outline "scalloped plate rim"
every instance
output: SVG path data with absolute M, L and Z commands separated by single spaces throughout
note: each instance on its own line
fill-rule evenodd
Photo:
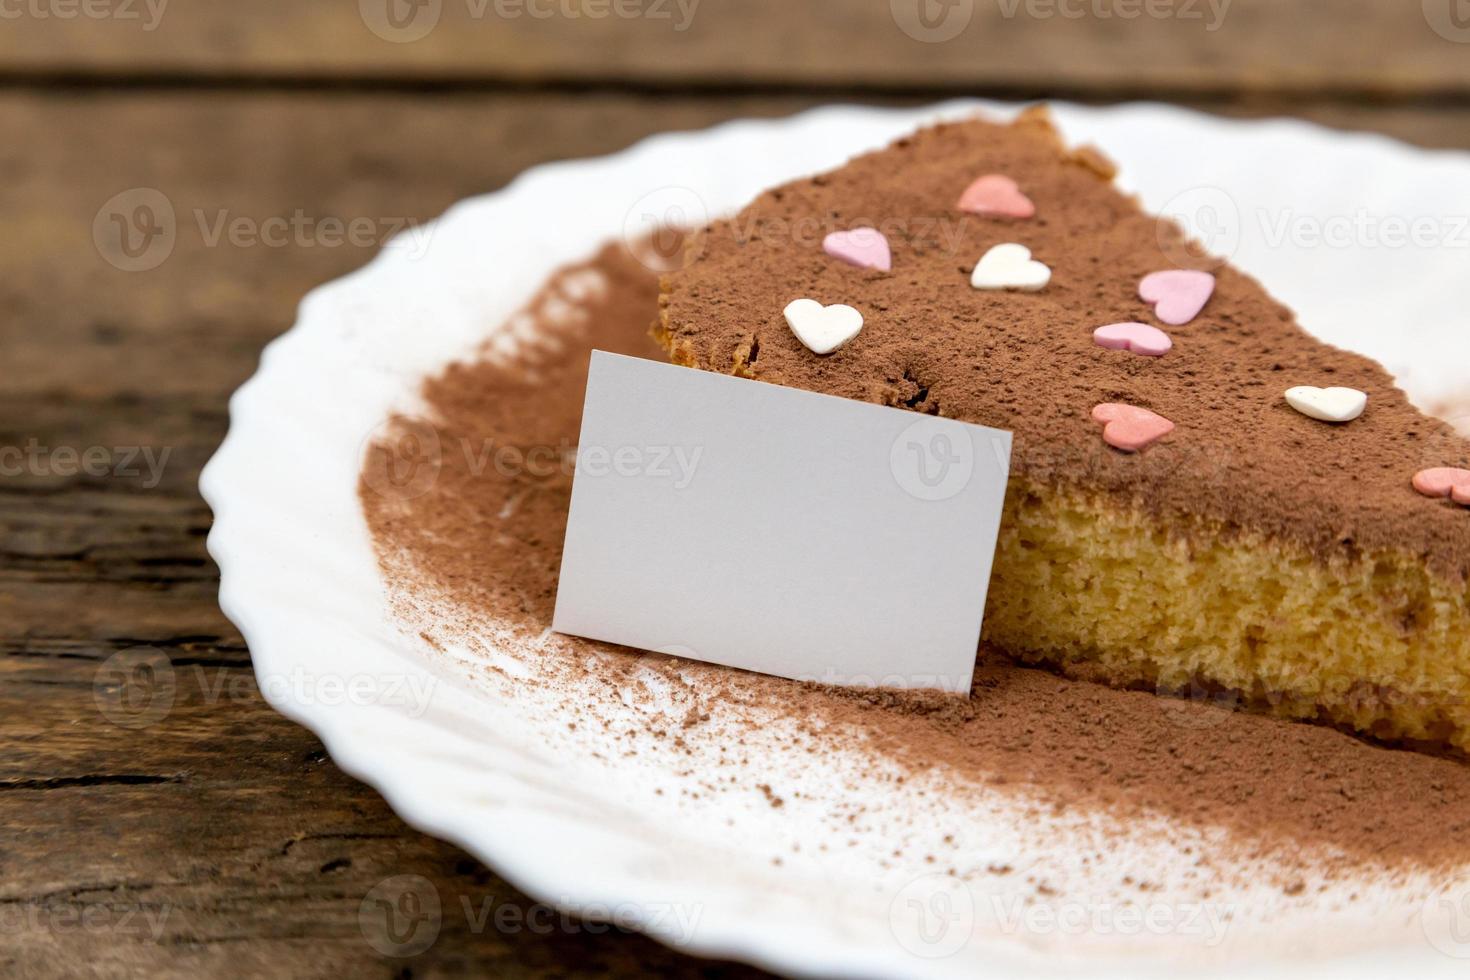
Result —
M 400 763 L 399 756 L 375 753 L 360 729 L 370 723 L 373 734 L 397 713 L 378 705 L 356 706 L 347 714 L 273 693 L 264 682 L 280 663 L 294 663 L 290 630 L 260 606 L 240 556 L 252 547 L 251 529 L 240 522 L 240 501 L 229 481 L 231 468 L 250 462 L 254 421 L 271 411 L 269 386 L 284 360 L 327 324 L 333 298 L 345 287 L 379 278 L 402 258 L 385 249 L 362 268 L 312 290 L 302 299 L 294 326 L 265 346 L 257 372 L 230 397 L 228 433 L 200 476 L 200 491 L 215 515 L 206 547 L 220 569 L 220 606 L 246 640 L 263 694 L 276 711 L 314 732 L 343 771 L 373 787 L 410 826 L 453 843 L 476 855 L 533 898 L 576 893 L 580 902 L 625 903 L 640 890 L 637 878 L 610 861 L 591 879 L 583 868 L 573 881 L 551 869 L 536 849 L 492 844 L 483 814 L 471 825 L 464 806 L 442 809 L 432 797 L 431 779 Z M 605 157 L 553 162 L 529 169 L 500 190 L 458 202 L 426 228 L 462 222 L 542 181 L 574 176 L 693 141 L 744 136 L 769 140 L 799 127 L 880 119 L 900 131 L 926 121 L 981 111 L 1008 115 L 1022 106 L 962 99 L 919 109 L 884 109 L 851 105 L 822 106 L 787 118 L 730 121 L 702 130 L 659 133 Z M 702 921 L 699 939 L 680 948 L 700 955 L 737 959 L 775 970 L 804 975 L 869 975 L 877 969 L 896 975 L 926 975 L 934 963 L 893 955 L 889 944 L 838 949 L 831 943 L 780 941 L 787 931 L 768 932 L 736 913 L 731 904 L 728 921 Z M 1351 143 L 1416 164 L 1428 158 L 1450 160 L 1470 171 L 1470 157 L 1456 151 L 1421 150 L 1377 134 L 1343 132 L 1295 119 L 1247 120 L 1219 119 L 1172 106 L 1145 102 L 1093 110 L 1052 102 L 1060 118 L 1086 114 L 1098 118 L 1145 114 L 1246 130 L 1266 127 L 1298 136 Z M 1291 967 L 1291 976 L 1351 967 L 1367 976 L 1382 962 L 1376 953 Z M 1061 964 L 998 955 L 989 966 L 995 977 L 1036 976 Z M 504 807 L 490 819 L 515 823 L 543 818 Z M 1138 966 L 1121 961 L 1102 975 L 1137 976 Z M 1444 964 L 1430 959 L 1421 968 Z

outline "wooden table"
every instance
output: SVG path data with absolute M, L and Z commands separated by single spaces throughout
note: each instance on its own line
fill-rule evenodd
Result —
M 1432 4 L 1370 0 L 1236 0 L 1215 24 L 1207 0 L 1176 0 L 1173 17 L 1122 19 L 1132 0 L 1062 0 L 1066 17 L 1052 0 L 974 0 L 965 28 L 947 42 L 914 40 L 885 0 L 704 0 L 695 7 L 656 0 L 421 0 L 390 21 L 373 1 L 199 0 L 154 14 L 143 0 L 29 0 L 8 6 L 0 30 L 0 213 L 5 233 L 0 328 L 0 965 L 6 975 L 264 973 L 322 976 L 481 973 L 522 976 L 740 974 L 745 968 L 692 960 L 645 939 L 584 924 L 522 925 L 535 904 L 463 852 L 406 828 L 372 791 L 337 771 L 314 736 L 271 712 L 255 691 L 247 648 L 216 606 L 217 574 L 204 549 L 211 516 L 195 490 L 198 472 L 227 429 L 226 401 L 309 288 L 366 262 L 375 242 L 337 244 L 330 219 L 365 219 L 373 230 L 432 217 L 461 197 L 494 189 L 540 161 L 610 152 L 650 133 L 750 115 L 780 115 L 833 99 L 913 104 L 953 95 L 1174 100 L 1236 115 L 1292 114 L 1436 146 L 1470 146 L 1470 34 Z M 432 881 L 447 909 L 438 942 L 411 960 L 382 957 L 363 936 L 358 911 L 376 883 L 400 874 Z M 109 261 L 94 243 L 94 224 L 132 219 L 142 188 L 166 198 L 175 215 L 172 251 Z M 911 31 L 943 30 L 952 23 L 908 19 Z

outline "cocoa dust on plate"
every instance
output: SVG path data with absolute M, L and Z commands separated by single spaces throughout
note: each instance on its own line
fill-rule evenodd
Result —
M 1088 808 L 1118 822 L 1146 814 L 1226 833 L 1239 853 L 1202 856 L 1201 861 L 1311 853 L 1316 873 L 1348 872 L 1360 864 L 1387 871 L 1455 868 L 1470 862 L 1470 767 L 1461 760 L 1366 742 L 1336 730 L 1234 711 L 1228 694 L 1207 693 L 1184 699 L 1105 687 L 1015 665 L 999 651 L 982 647 L 970 697 L 837 689 L 710 668 L 705 696 L 718 699 L 726 682 L 788 713 L 828 740 L 849 735 L 915 773 L 952 775 L 956 786 L 1025 794 L 1058 809 Z M 368 453 L 359 493 L 385 577 L 401 593 L 430 588 L 467 612 L 537 636 L 551 623 L 589 353 L 592 348 L 662 359 L 648 332 L 657 312 L 657 277 L 619 246 L 609 246 L 585 266 L 563 270 L 529 308 L 540 312 L 507 327 L 516 344 L 499 343 L 425 381 L 423 418 L 402 419 L 396 435 Z M 603 653 L 589 669 L 616 671 L 678 660 L 572 639 L 577 648 Z M 432 485 L 401 494 L 392 489 L 421 462 L 434 468 Z M 480 447 L 476 454 L 438 451 L 449 445 Z M 1288 870 L 1280 883 L 1288 894 L 1300 889 Z M 781 799 L 767 787 L 763 791 L 775 807 Z

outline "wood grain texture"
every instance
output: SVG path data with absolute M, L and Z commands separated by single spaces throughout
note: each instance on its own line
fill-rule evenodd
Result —
M 1103 96 L 1259 92 L 1320 95 L 1334 91 L 1388 97 L 1470 93 L 1470 48 L 1435 31 L 1421 3 L 1374 0 L 635 0 L 364 0 L 357 2 L 93 0 L 102 16 L 64 18 L 46 11 L 60 0 L 29 0 L 42 14 L 18 6 L 0 33 L 0 61 L 9 75 L 262 77 L 652 85 L 686 92 L 691 84 L 727 89 L 747 85 L 971 92 L 1093 92 Z M 1446 25 L 1454 2 L 1442 0 Z M 933 33 L 917 12 L 927 9 Z
M 691 960 L 642 939 L 558 923 L 550 932 L 480 923 L 486 905 L 531 911 L 535 904 L 460 851 L 406 829 L 371 790 L 337 771 L 313 736 L 272 712 L 258 696 L 242 640 L 216 607 L 217 573 L 203 547 L 211 516 L 195 490 L 198 471 L 226 430 L 228 394 L 253 371 L 261 347 L 290 324 L 302 293 L 365 262 L 377 247 L 292 237 L 280 245 L 208 234 L 222 214 L 253 227 L 300 212 L 310 220 L 426 221 L 460 198 L 497 188 L 534 163 L 612 151 L 654 131 L 705 126 L 735 116 L 787 114 L 819 100 L 820 95 L 689 97 L 617 94 L 114 91 L 108 89 L 0 92 L 0 218 L 8 233 L 0 244 L 0 352 L 0 718 L 0 972 L 18 976 L 260 974 L 317 976 L 478 973 L 512 976 L 738 975 L 740 968 Z M 362 902 L 383 879 L 422 875 L 446 909 L 438 942 L 418 957 L 382 957 L 362 932 Z M 109 262 L 93 237 L 96 219 L 115 195 L 141 187 L 164 194 L 176 213 L 175 245 L 156 268 L 128 272 Z M 1340 126 L 1381 130 L 1432 146 L 1470 145 L 1470 110 L 1430 105 L 1373 109 L 1334 99 L 1295 110 Z M 1232 104 L 1233 113 L 1274 114 L 1283 105 L 1259 99 Z M 241 57 L 267 40 L 244 31 L 226 45 Z M 310 47 L 302 37 L 281 32 L 283 52 Z
M 437 96 L 128 93 L 11 94 L 0 98 L 0 164 L 0 211 L 9 232 L 0 247 L 7 274 L 0 278 L 0 346 L 7 358 L 4 397 L 102 401 L 226 393 L 248 377 L 261 344 L 291 324 L 295 304 L 311 287 L 365 263 L 385 234 L 407 222 L 427 222 L 459 198 L 496 189 L 536 162 L 611 152 L 657 131 L 703 127 L 732 117 L 785 115 L 820 101 L 809 96 L 710 99 L 618 96 L 478 95 Z M 94 240 L 94 222 L 115 195 L 141 188 L 156 190 L 170 202 L 176 216 L 177 240 L 166 261 L 147 271 L 127 272 L 105 261 Z M 1383 131 L 1430 147 L 1470 145 L 1470 109 L 1380 108 L 1327 105 L 1295 108 L 1296 114 L 1342 127 Z M 366 222 L 375 231 L 365 245 L 329 242 L 312 232 L 331 220 Z M 1265 99 L 1230 107 L 1231 115 L 1273 115 L 1285 108 Z M 0 434 L 22 439 L 25 413 L 0 415 Z M 273 239 L 268 223 L 299 218 L 307 231 Z M 246 225 L 243 238 L 220 231 L 222 221 Z
M 8 355 L 0 401 L 0 451 L 0 497 L 0 965 L 4 975 L 363 975 L 476 973 L 511 976 L 739 975 L 750 971 L 689 960 L 648 940 L 548 913 L 459 850 L 406 829 L 374 792 L 332 767 L 314 736 L 270 711 L 258 695 L 244 644 L 216 605 L 217 574 L 203 546 L 211 518 L 195 489 L 199 469 L 225 432 L 227 394 L 253 370 L 261 346 L 288 325 L 302 292 L 367 260 L 374 247 L 214 243 L 184 227 L 197 207 L 263 220 L 301 208 L 310 216 L 430 218 L 461 197 L 498 187 L 530 164 L 561 156 L 611 150 L 674 119 L 691 126 L 730 112 L 777 111 L 785 106 L 676 107 L 671 116 L 652 116 L 638 102 L 578 100 L 548 107 L 532 101 L 175 96 L 0 96 L 0 124 L 8 134 L 0 213 L 8 229 L 0 291 L 0 346 Z M 127 273 L 108 264 L 92 241 L 94 215 L 110 196 L 136 185 L 161 189 L 176 205 L 181 228 L 171 255 L 153 270 Z M 405 960 L 382 956 L 363 933 L 362 903 L 379 881 L 421 875 L 442 902 L 442 931 L 430 950 Z

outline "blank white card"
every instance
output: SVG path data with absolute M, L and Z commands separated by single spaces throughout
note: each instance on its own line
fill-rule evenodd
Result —
M 1004 498 L 1011 448 L 1010 432 L 805 391 L 597 351 L 592 358 L 553 627 L 555 631 L 762 673 L 840 685 L 969 690 Z

